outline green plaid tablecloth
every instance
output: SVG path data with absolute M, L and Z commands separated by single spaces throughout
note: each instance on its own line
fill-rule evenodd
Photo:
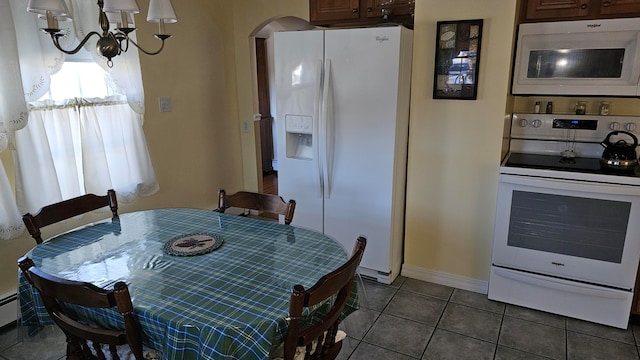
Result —
M 90 282 L 100 287 L 111 288 L 116 281 L 125 281 L 129 286 L 137 318 L 141 326 L 146 344 L 163 352 L 163 359 L 267 359 L 271 348 L 279 343 L 286 328 L 290 290 L 295 283 L 309 288 L 324 274 L 335 269 L 345 262 L 348 256 L 337 242 L 317 232 L 266 221 L 202 210 L 176 208 L 153 210 L 124 214 L 115 219 L 93 224 L 58 236 L 37 246 L 27 254 L 44 271 L 67 279 Z M 195 233 L 207 233 L 220 235 L 225 242 L 220 248 L 208 254 L 184 257 L 165 254 L 162 249 L 164 244 L 172 238 Z M 19 293 L 22 318 L 25 325 L 38 326 L 52 323 L 37 294 L 20 275 Z M 117 328 L 123 328 L 119 314 L 113 310 L 83 311 L 82 316 L 92 321 Z M 345 315 L 357 308 L 357 296 L 355 292 Z

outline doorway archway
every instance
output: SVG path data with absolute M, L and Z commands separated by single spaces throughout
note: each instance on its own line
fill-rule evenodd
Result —
M 280 31 L 299 30 L 306 30 L 315 28 L 303 19 L 289 16 L 269 19 L 257 26 L 250 35 L 251 57 L 253 88 L 253 104 L 254 122 L 258 122 L 254 128 L 259 133 L 255 135 L 256 143 L 256 165 L 258 177 L 258 191 L 277 194 L 277 138 L 275 130 L 278 119 L 272 115 L 276 113 L 276 106 L 273 76 L 274 70 L 273 41 L 273 33 Z

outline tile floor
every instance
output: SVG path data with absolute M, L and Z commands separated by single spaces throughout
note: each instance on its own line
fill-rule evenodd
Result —
M 557 359 L 584 360 L 591 359 L 614 360 L 639 359 L 640 326 L 632 326 L 626 331 L 488 300 L 485 295 L 412 279 L 401 277 L 393 285 L 384 285 L 364 280 L 367 297 L 367 307 L 349 316 L 343 325 L 348 335 L 339 359 L 362 360 L 463 359 L 532 360 Z M 5 327 L 0 333 L 0 359 L 64 359 L 64 339 L 60 331 L 53 327 L 42 332 L 35 338 L 20 337 L 15 327 Z

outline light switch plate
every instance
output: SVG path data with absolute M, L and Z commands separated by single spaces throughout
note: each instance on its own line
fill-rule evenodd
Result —
M 172 110 L 171 99 L 170 97 L 162 96 L 160 97 L 159 98 L 159 111 L 162 112 L 171 112 Z

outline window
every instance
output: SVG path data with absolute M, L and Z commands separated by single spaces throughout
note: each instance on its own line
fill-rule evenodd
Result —
M 49 91 L 42 97 L 38 100 L 62 100 L 70 98 L 90 98 L 99 97 L 101 98 L 116 94 L 115 91 L 109 86 L 105 77 L 105 72 L 95 62 L 89 61 L 72 61 L 66 60 L 59 72 L 51 76 L 51 85 Z
M 130 107 L 125 96 L 116 91 L 107 73 L 97 63 L 87 59 L 87 54 L 68 57 L 60 70 L 51 76 L 51 84 L 48 92 L 37 101 L 29 103 L 29 121 L 26 127 L 16 132 L 16 190 L 18 207 L 22 213 L 37 211 L 41 206 L 88 193 L 104 194 L 110 187 L 116 190 L 119 201 L 125 203 L 133 201 L 138 195 L 151 195 L 158 187 L 142 129 L 143 117 Z

